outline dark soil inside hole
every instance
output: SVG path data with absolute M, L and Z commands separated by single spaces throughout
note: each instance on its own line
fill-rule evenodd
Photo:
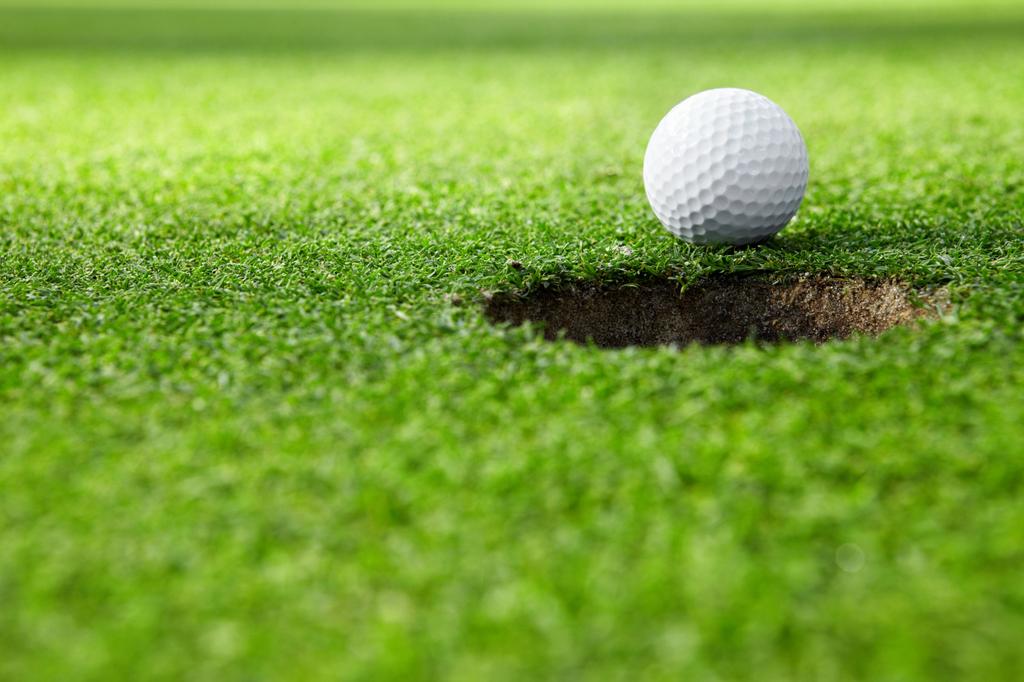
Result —
M 941 292 L 917 292 L 899 281 L 835 278 L 820 275 L 776 282 L 764 277 L 712 277 L 696 283 L 681 291 L 679 283 L 666 280 L 653 280 L 625 286 L 598 286 L 583 283 L 536 292 L 526 296 L 504 294 L 491 297 L 485 308 L 490 320 L 518 325 L 528 321 L 539 324 L 548 340 L 562 336 L 573 341 L 607 347 L 703 344 L 735 344 L 751 339 L 766 343 L 806 339 L 819 343 L 856 334 L 874 335 L 892 327 L 934 314 L 945 304 Z

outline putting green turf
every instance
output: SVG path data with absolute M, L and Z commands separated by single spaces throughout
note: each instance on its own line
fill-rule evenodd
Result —
M 1024 15 L 1007 4 L 919 13 L 898 6 L 851 14 L 810 10 L 606 10 L 586 12 L 578 1 L 566 10 L 245 10 L 21 9 L 0 9 L 0 678 L 13 680 L 504 679 L 998 680 L 1024 675 L 1024 497 L 1024 154 Z M 624 283 L 663 273 L 684 283 L 728 271 L 901 277 L 920 286 L 949 285 L 954 309 L 925 327 L 823 346 L 603 350 L 541 341 L 533 331 L 490 327 L 476 305 L 485 291 L 525 291 L 576 279 Z M 812 179 L 799 218 L 768 246 L 741 251 L 692 247 L 671 238 L 648 211 L 639 174 L 646 137 L 664 112 L 685 94 L 722 84 L 754 88 L 779 102 L 800 124 L 810 148 Z

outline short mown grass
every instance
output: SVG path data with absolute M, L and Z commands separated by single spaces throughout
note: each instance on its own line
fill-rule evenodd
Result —
M 15 680 L 502 679 L 1001 680 L 1022 676 L 1024 524 L 1024 226 L 1024 16 L 1013 9 L 867 12 L 665 10 L 417 10 L 95 10 L 80 2 L 75 10 L 0 9 L 0 678 Z M 479 305 L 489 292 L 532 292 L 580 281 L 609 286 L 665 276 L 684 286 L 709 276 L 752 273 L 889 279 L 949 290 L 951 310 L 923 326 L 830 344 L 608 350 L 542 339 L 534 329 L 491 326 Z M 769 245 L 740 251 L 688 246 L 663 231 L 645 203 L 640 173 L 645 140 L 663 113 L 687 93 L 724 85 L 752 88 L 779 102 L 801 126 L 811 153 L 811 182 L 799 217 Z

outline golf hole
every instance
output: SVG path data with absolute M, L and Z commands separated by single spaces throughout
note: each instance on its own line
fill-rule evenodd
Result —
M 875 335 L 895 326 L 909 324 L 923 317 L 935 317 L 947 303 L 942 291 L 918 291 L 897 280 L 871 280 L 817 275 L 779 281 L 762 276 L 722 276 L 708 278 L 682 289 L 679 283 L 664 278 L 625 285 L 605 286 L 582 282 L 521 295 L 499 294 L 489 298 L 484 312 L 492 322 L 520 325 L 528 321 L 539 326 L 548 340 L 562 339 L 609 348 L 636 346 L 739 344 L 751 340 L 762 343 L 809 340 L 818 344 L 856 334 Z

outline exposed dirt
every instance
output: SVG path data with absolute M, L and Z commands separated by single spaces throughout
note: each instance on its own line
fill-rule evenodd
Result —
M 709 278 L 681 290 L 678 283 L 668 280 L 651 280 L 627 286 L 602 287 L 584 283 L 540 291 L 525 297 L 508 294 L 496 295 L 487 302 L 486 313 L 490 320 L 518 325 L 528 321 L 540 324 L 547 339 L 563 337 L 574 341 L 608 347 L 703 344 L 735 344 L 751 339 L 766 343 L 805 339 L 819 343 L 856 334 L 874 335 L 892 327 L 933 315 L 946 304 L 943 291 L 919 292 L 898 281 L 839 278 L 818 275 L 776 282 L 762 276 Z

